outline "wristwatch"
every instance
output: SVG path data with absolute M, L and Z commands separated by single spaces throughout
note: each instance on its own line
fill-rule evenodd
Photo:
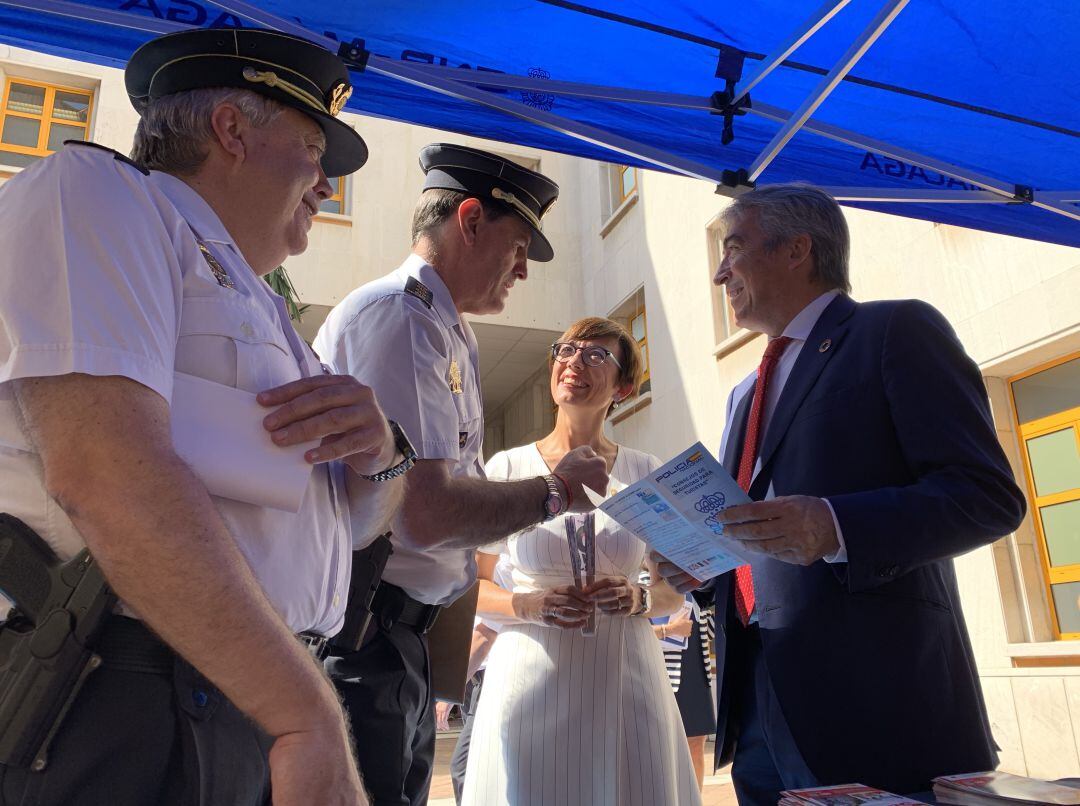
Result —
M 555 478 L 553 475 L 547 475 L 542 477 L 548 487 L 548 492 L 543 503 L 543 517 L 542 522 L 547 522 L 564 513 L 566 509 L 566 502 Z
M 359 474 L 362 478 L 375 482 L 386 481 L 400 476 L 410 469 L 415 463 L 417 455 L 402 428 L 394 420 L 387 420 L 388 424 L 394 439 L 396 451 L 403 456 L 402 461 L 374 474 L 369 475 Z
M 641 595 L 641 602 L 639 608 L 629 614 L 631 616 L 646 615 L 651 609 L 651 591 L 646 587 L 642 585 L 639 588 Z

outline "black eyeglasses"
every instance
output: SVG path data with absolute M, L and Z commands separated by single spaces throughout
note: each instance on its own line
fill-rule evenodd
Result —
M 602 347 L 593 345 L 580 347 L 568 342 L 552 343 L 551 350 L 554 359 L 562 363 L 569 363 L 580 350 L 583 362 L 589 367 L 598 367 L 610 360 L 617 368 L 622 369 L 621 365 L 612 352 Z

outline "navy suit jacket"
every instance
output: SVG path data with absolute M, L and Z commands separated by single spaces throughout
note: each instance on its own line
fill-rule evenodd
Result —
M 932 776 L 994 768 L 996 755 L 963 617 L 952 558 L 1011 532 L 1022 520 L 1026 505 L 996 436 L 982 377 L 942 315 L 926 303 L 911 300 L 858 303 L 841 294 L 823 312 L 796 361 L 761 441 L 761 469 L 748 492 L 755 501 L 763 498 L 772 484 L 776 496 L 811 495 L 829 499 L 847 546 L 847 563 L 798 566 L 764 558 L 752 563 L 762 646 L 769 677 L 784 717 L 808 767 L 823 785 L 854 781 L 901 793 L 928 790 Z M 737 728 L 731 723 L 732 679 L 740 659 L 729 655 L 725 631 L 735 630 L 731 572 L 717 579 L 718 760 L 729 760 Z M 736 471 L 753 391 L 736 405 L 723 462 L 730 472 Z

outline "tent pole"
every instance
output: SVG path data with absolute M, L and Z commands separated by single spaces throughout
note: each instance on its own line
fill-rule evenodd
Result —
M 583 141 L 642 160 L 675 172 L 714 183 L 721 182 L 722 170 L 673 155 L 648 145 L 502 97 L 461 82 L 425 74 L 410 63 L 370 55 L 366 67 L 367 71 L 413 84 L 443 94 L 489 107 Z M 215 0 L 215 4 L 224 10 L 237 14 L 267 27 L 295 34 L 320 43 L 336 53 L 339 42 L 318 35 L 296 23 L 265 11 L 242 0 Z
M 924 190 L 900 189 L 885 187 L 826 187 L 821 188 L 839 202 L 870 202 L 956 204 L 989 203 L 1004 204 L 1017 204 L 1016 200 L 991 191 L 979 190 L 936 190 L 929 188 Z
M 707 97 L 696 95 L 634 89 L 530 77 L 507 73 L 481 72 L 467 68 L 458 68 L 410 61 L 410 66 L 422 72 L 474 86 L 521 90 L 542 94 L 678 108 L 715 112 L 715 108 Z
M 748 183 L 754 183 L 767 167 L 869 48 L 881 35 L 910 0 L 889 0 L 881 9 L 872 22 L 855 41 L 841 59 L 818 85 L 813 92 L 793 114 L 756 159 L 748 170 Z
M 781 64 L 804 43 L 809 39 L 850 2 L 850 0 L 827 0 L 804 24 L 801 28 L 795 31 L 769 55 L 762 61 L 752 76 L 741 81 L 737 85 L 730 105 L 734 107 L 763 79 Z
M 404 81 L 427 89 L 494 109 L 554 131 L 658 166 L 688 176 L 718 184 L 722 179 L 723 170 L 683 158 L 660 149 L 581 122 L 543 111 L 457 81 L 443 79 L 421 70 L 415 70 L 413 64 L 372 55 L 369 59 L 366 69 L 371 72 Z
M 475 70 L 414 63 L 409 67 L 415 72 L 475 86 L 521 90 L 565 96 L 705 111 L 715 111 L 708 100 L 699 96 L 534 78 L 505 73 L 479 73 Z M 810 118 L 802 126 L 803 130 L 838 142 L 977 186 L 998 195 L 1003 202 L 1016 203 L 1016 186 L 943 161 Z M 1034 203 L 1049 211 L 1072 217 L 1074 212 L 1066 208 L 1053 207 L 1053 203 L 1079 200 L 1076 192 L 1034 191 Z M 757 101 L 746 113 L 784 124 L 792 117 L 792 111 Z M 927 193 L 947 193 L 928 189 Z M 898 188 L 896 192 L 901 195 L 905 190 Z M 974 191 L 958 191 L 969 194 Z
M 997 193 L 1010 200 L 1017 200 L 1017 186 L 899 147 L 883 141 L 867 137 L 826 123 L 814 122 L 803 126 L 806 130 L 827 138 L 889 158 L 925 169 L 931 170 L 992 192 Z M 1035 206 L 1080 222 L 1080 208 L 1063 205 L 1062 200 L 1055 197 L 1053 192 L 1034 191 L 1030 203 Z M 788 119 L 791 113 L 783 109 L 760 103 L 756 103 L 751 113 L 782 122 Z

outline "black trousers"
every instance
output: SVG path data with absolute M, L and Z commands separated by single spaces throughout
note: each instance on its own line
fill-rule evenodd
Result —
M 327 659 L 326 667 L 343 700 L 349 719 L 363 781 L 373 799 L 372 806 L 423 806 L 426 802 L 432 776 L 436 728 L 431 693 L 426 639 L 409 626 L 395 623 L 389 631 L 379 628 L 356 653 Z
M 187 663 L 175 657 L 136 621 L 116 616 L 106 631 L 125 634 L 123 644 L 115 651 L 101 647 L 104 664 L 90 675 L 51 745 L 46 770 L 38 772 L 0 765 L 0 804 L 7 806 L 213 806 L 220 804 L 259 806 L 269 803 L 270 791 L 267 757 L 271 740 Z M 132 655 L 131 648 L 136 641 L 156 642 L 160 652 L 153 665 Z

